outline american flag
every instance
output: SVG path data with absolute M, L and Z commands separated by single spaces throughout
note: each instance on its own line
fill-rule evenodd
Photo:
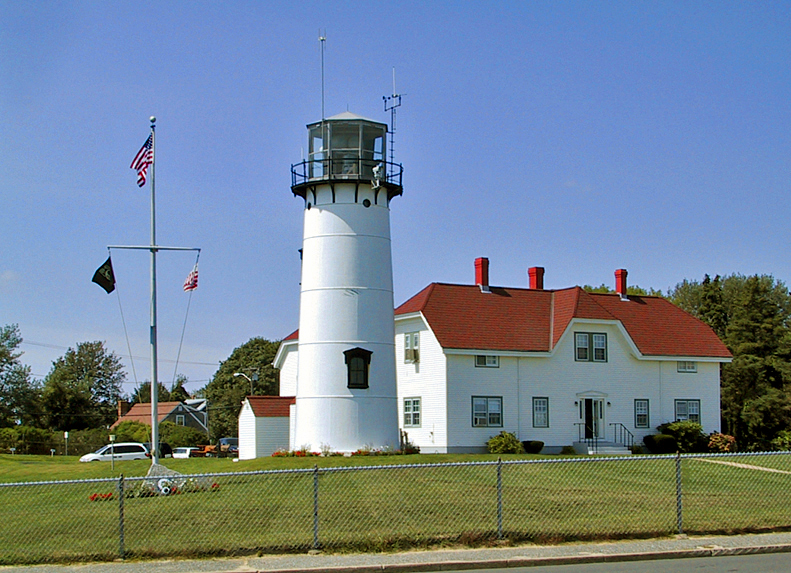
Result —
M 138 171 L 138 178 L 137 183 L 139 187 L 143 187 L 146 182 L 147 171 L 150 164 L 153 163 L 153 152 L 152 148 L 153 144 L 153 134 L 150 134 L 146 141 L 135 157 L 130 167 Z
M 198 286 L 198 268 L 196 264 L 192 271 L 188 275 L 184 283 L 183 288 L 184 292 L 195 290 Z

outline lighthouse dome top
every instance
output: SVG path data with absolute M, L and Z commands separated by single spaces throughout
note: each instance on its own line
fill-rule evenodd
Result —
M 304 198 L 310 187 L 326 182 L 343 181 L 361 183 L 368 183 L 376 190 L 383 188 L 387 190 L 388 200 L 402 192 L 401 180 L 402 170 L 401 165 L 386 161 L 386 145 L 387 125 L 352 113 L 347 111 L 308 125 L 308 159 L 292 166 L 292 192 Z
M 377 124 L 384 125 L 385 129 L 387 128 L 386 124 L 361 116 L 348 111 L 343 112 L 327 118 L 323 121 L 363 121 Z

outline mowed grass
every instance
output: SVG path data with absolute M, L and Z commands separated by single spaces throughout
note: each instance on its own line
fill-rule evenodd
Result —
M 126 558 L 247 554 L 304 551 L 317 545 L 327 550 L 388 550 L 461 543 L 472 545 L 491 543 L 500 535 L 513 541 L 560 542 L 569 540 L 659 536 L 677 533 L 675 458 L 631 458 L 615 461 L 529 456 L 501 456 L 499 505 L 497 455 L 418 455 L 377 457 L 272 458 L 235 462 L 229 459 L 163 460 L 165 466 L 185 474 L 219 474 L 197 479 L 198 491 L 165 496 L 123 498 L 123 551 Z M 115 559 L 120 553 L 121 503 L 115 487 L 122 471 L 127 491 L 135 489 L 151 465 L 147 461 L 117 463 L 114 475 L 108 463 L 79 464 L 76 459 L 0 455 L 0 482 L 97 479 L 86 483 L 0 487 L 0 564 Z M 681 459 L 685 533 L 757 531 L 791 527 L 791 455 L 716 458 L 748 466 L 739 467 L 695 459 Z M 111 499 L 91 501 L 99 493 Z M 318 497 L 314 498 L 314 478 L 318 484 Z M 403 464 L 432 464 L 413 468 Z

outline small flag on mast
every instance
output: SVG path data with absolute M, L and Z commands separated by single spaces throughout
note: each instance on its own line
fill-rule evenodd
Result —
M 115 279 L 110 256 L 108 258 L 96 271 L 91 281 L 94 282 L 100 286 L 109 294 L 115 289 Z
M 150 134 L 146 141 L 141 148 L 135 157 L 130 167 L 138 172 L 138 178 L 137 183 L 139 187 L 145 186 L 148 167 L 153 163 L 153 134 Z
M 183 288 L 184 292 L 195 290 L 198 286 L 198 268 L 197 263 L 192 271 L 188 275 L 184 283 Z

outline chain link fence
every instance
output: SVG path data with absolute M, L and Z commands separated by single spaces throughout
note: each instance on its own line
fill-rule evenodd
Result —
M 679 533 L 732 533 L 791 528 L 791 452 L 742 454 L 568 458 L 462 463 L 323 468 L 192 475 L 179 475 L 163 468 L 161 475 L 130 478 L 0 484 L 0 565 L 142 558 L 227 556 L 306 551 L 310 549 L 376 551 L 460 544 L 475 546 L 505 539 L 515 542 L 556 543 L 566 541 L 664 536 Z

